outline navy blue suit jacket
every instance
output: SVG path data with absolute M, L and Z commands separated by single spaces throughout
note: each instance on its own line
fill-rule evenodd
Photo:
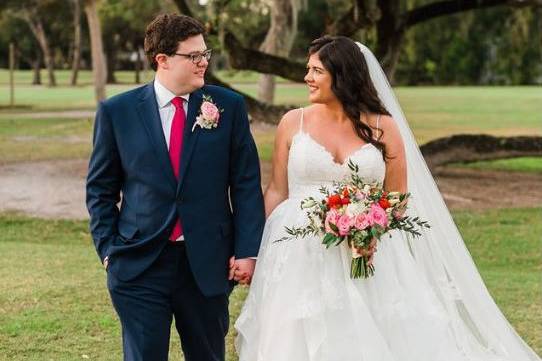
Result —
M 250 129 L 243 98 L 238 94 L 220 87 L 206 86 L 190 94 L 182 151 L 179 181 L 174 177 L 161 124 L 153 83 L 141 87 L 116 96 L 100 104 L 95 118 L 93 149 L 90 161 L 87 182 L 87 205 L 90 215 L 90 229 L 100 260 L 108 257 L 108 270 L 121 280 L 128 281 L 138 276 L 152 264 L 167 243 L 177 217 L 181 218 L 189 263 L 200 290 L 207 296 L 222 294 L 231 290 L 231 284 L 227 278 L 229 257 L 244 258 L 257 256 L 264 225 L 264 211 L 258 154 Z M 192 128 L 199 111 L 204 95 L 210 96 L 222 111 L 218 127 L 213 129 Z

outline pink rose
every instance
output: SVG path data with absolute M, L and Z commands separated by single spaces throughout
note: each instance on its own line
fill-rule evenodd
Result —
M 372 223 L 370 217 L 369 219 L 368 214 L 360 214 L 355 217 L 354 225 L 356 229 L 362 230 L 368 228 L 371 224 Z
M 340 215 L 337 210 L 333 208 L 327 213 L 325 221 L 325 229 L 326 233 L 331 233 L 337 235 L 337 233 L 330 227 L 330 223 L 336 225 L 337 225 L 339 218 L 340 220 Z
M 348 235 L 349 231 L 352 226 L 353 222 L 352 218 L 346 215 L 342 215 L 339 219 L 337 223 L 337 226 L 339 230 L 339 235 L 343 236 Z
M 216 122 L 219 120 L 220 114 L 220 113 L 217 107 L 212 103 L 208 101 L 204 101 L 201 106 L 201 113 L 204 118 L 204 119 L 209 120 Z
M 371 224 L 377 224 L 381 226 L 382 227 L 386 227 L 388 224 L 388 218 L 385 210 L 377 204 L 372 204 L 369 213 L 370 217 L 372 220 Z

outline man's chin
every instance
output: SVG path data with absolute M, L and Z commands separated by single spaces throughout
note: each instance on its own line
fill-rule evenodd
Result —
M 204 78 L 200 78 L 202 79 L 199 79 L 193 83 L 193 84 L 195 88 L 195 89 L 199 89 L 203 87 L 205 85 L 205 81 Z

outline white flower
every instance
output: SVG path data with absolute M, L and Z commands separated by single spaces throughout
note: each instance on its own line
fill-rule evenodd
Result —
M 354 217 L 365 212 L 367 208 L 365 204 L 362 202 L 354 202 L 356 203 L 351 203 L 346 207 L 345 214 L 349 216 L 350 217 Z

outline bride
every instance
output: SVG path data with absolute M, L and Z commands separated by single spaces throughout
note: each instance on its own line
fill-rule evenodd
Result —
M 267 220 L 252 285 L 241 313 L 235 325 L 238 332 L 236 347 L 241 361 L 521 361 L 541 360 L 519 337 L 496 306 L 481 279 L 418 149 L 407 123 L 382 70 L 372 53 L 364 46 L 344 37 L 326 36 L 311 42 L 305 80 L 309 86 L 311 103 L 309 107 L 291 111 L 284 116 L 277 129 L 272 178 L 265 194 Z M 428 221 L 433 228 L 423 231 L 422 237 L 411 240 L 404 233 L 394 231 L 379 242 L 378 252 L 370 256 L 377 271 L 370 279 L 351 279 L 349 270 L 351 255 L 345 246 L 326 249 L 317 237 L 274 243 L 285 235 L 285 226 L 303 226 L 307 221 L 304 211 L 300 209 L 300 200 L 309 196 L 321 197 L 318 188 L 349 175 L 348 161 L 359 165 L 359 175 L 367 182 L 380 181 L 388 191 L 412 192 L 408 211 Z

